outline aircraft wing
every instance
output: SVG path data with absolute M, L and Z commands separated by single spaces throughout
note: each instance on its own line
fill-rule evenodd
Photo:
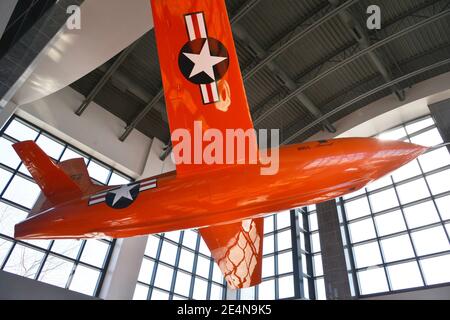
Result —
M 247 288 L 259 284 L 261 281 L 262 263 L 263 225 L 264 227 L 263 218 L 258 218 L 254 219 L 247 219 L 237 223 L 212 226 L 205 228 L 199 229 L 200 234 L 203 238 L 211 252 L 212 256 L 215 260 L 222 272 L 229 286 L 234 289 Z
M 254 129 L 246 97 L 231 29 L 224 0 L 151 0 L 155 32 L 169 124 L 172 136 L 173 151 L 176 160 L 182 158 L 191 160 L 177 165 L 177 175 L 184 175 L 204 170 L 210 170 L 227 166 L 218 162 L 208 165 L 200 163 L 206 144 L 200 140 L 206 129 L 212 129 L 225 135 L 227 129 Z M 174 139 L 174 133 L 189 132 L 192 139 L 186 143 L 191 147 L 191 155 L 177 154 L 177 144 L 187 142 L 183 139 Z M 257 152 L 257 141 L 249 143 L 245 152 Z

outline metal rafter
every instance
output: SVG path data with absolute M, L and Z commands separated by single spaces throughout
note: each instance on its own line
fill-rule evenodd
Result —
M 153 108 L 159 101 L 164 95 L 164 91 L 161 87 L 158 92 L 155 96 L 144 108 L 131 122 L 125 129 L 122 135 L 119 137 L 120 141 L 125 141 L 125 140 L 131 132 L 145 116 L 149 112 L 153 109 Z M 249 0 L 241 7 L 237 11 L 230 20 L 231 25 L 235 24 L 241 19 L 257 5 L 261 0 Z
M 251 51 L 255 53 L 258 58 L 262 58 L 265 54 L 265 51 L 255 40 L 249 33 L 237 24 L 234 28 L 234 34 L 240 41 L 251 49 Z M 276 79 L 279 79 L 280 84 L 290 90 L 295 90 L 297 84 L 292 80 L 288 74 L 281 69 L 275 61 L 271 61 L 267 63 L 267 67 L 276 75 L 277 75 Z M 296 97 L 308 111 L 316 118 L 320 117 L 323 114 L 305 94 L 301 93 Z M 328 120 L 321 123 L 325 129 L 330 132 L 334 133 L 336 130 L 332 124 Z
M 361 49 L 369 47 L 371 42 L 365 28 L 361 25 L 351 12 L 350 10 L 344 10 L 339 13 L 339 18 L 353 38 L 358 42 Z M 392 72 L 388 66 L 384 62 L 377 52 L 373 51 L 367 54 L 368 55 L 373 64 L 382 76 L 385 81 L 388 82 L 392 80 Z M 405 95 L 404 90 L 402 90 L 397 86 L 393 86 L 392 90 L 400 101 L 405 100 Z M 339 6 L 339 0 L 328 0 L 331 5 L 335 6 Z
M 419 69 L 404 75 L 392 80 L 369 91 L 351 100 L 332 110 L 321 117 L 296 132 L 287 138 L 282 142 L 282 146 L 291 142 L 299 136 L 315 126 L 325 119 L 327 119 L 335 114 L 344 110 L 354 104 L 370 96 L 401 82 L 435 69 L 450 64 L 450 58 L 449 58 Z
M 85 99 L 75 113 L 79 116 L 83 115 L 82 114 L 93 100 L 119 67 L 124 62 L 128 55 L 132 52 L 139 40 L 139 39 L 122 51 L 95 86 L 86 97 Z
M 450 9 L 447 9 L 424 20 L 414 25 L 405 28 L 400 31 L 388 36 L 351 56 L 341 61 L 325 71 L 321 73 L 291 92 L 283 98 L 263 112 L 256 118 L 254 122 L 256 127 L 263 120 L 271 114 L 300 93 L 301 93 L 332 73 L 344 67 L 368 53 L 373 51 L 395 40 L 430 24 L 447 16 L 450 14 Z

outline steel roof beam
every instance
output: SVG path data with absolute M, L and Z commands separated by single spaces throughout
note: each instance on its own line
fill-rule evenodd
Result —
M 234 35 L 246 45 L 260 58 L 265 55 L 265 51 L 248 33 L 248 32 L 241 27 L 237 25 L 233 27 Z M 277 75 L 276 79 L 279 79 L 280 84 L 284 86 L 290 90 L 296 90 L 297 84 L 277 65 L 275 61 L 269 61 L 266 66 L 276 75 Z M 323 114 L 307 96 L 303 93 L 299 93 L 296 97 L 309 112 L 316 118 L 318 118 L 323 115 Z M 328 131 L 333 133 L 337 131 L 332 124 L 327 120 L 322 122 L 322 126 Z
M 339 13 L 339 18 L 353 38 L 358 42 L 361 49 L 369 47 L 371 42 L 365 28 L 361 25 L 350 11 L 351 10 L 344 10 Z M 374 51 L 368 53 L 368 57 L 369 57 L 373 64 L 386 82 L 392 81 L 392 73 L 389 67 L 385 64 L 380 56 Z M 398 85 L 393 85 L 392 90 L 400 101 L 405 101 L 405 92 L 398 87 Z M 338 0 L 328 0 L 330 4 L 336 7 L 339 5 L 340 1 Z
M 93 100 L 119 67 L 124 62 L 128 55 L 132 52 L 139 40 L 139 39 L 133 43 L 121 52 L 99 81 L 86 97 L 80 106 L 75 113 L 79 116 L 83 115 L 82 114 Z
M 125 129 L 124 133 L 119 137 L 120 141 L 125 141 L 125 140 L 131 132 L 145 116 L 159 101 L 164 95 L 164 91 L 161 87 L 158 92 L 154 98 L 150 101 L 131 122 Z M 233 25 L 241 19 L 257 5 L 261 0 L 249 0 L 241 7 L 237 11 L 230 20 L 230 23 Z
M 255 121 L 255 126 L 257 125 L 271 114 L 293 98 L 299 93 L 303 92 L 324 78 L 336 71 L 353 62 L 366 54 L 371 52 L 393 41 L 410 33 L 437 21 L 449 15 L 450 13 L 450 9 L 447 9 L 426 19 L 416 24 L 403 29 L 375 43 L 338 63 L 324 72 L 321 73 L 291 92 L 272 106 L 261 113 Z
M 272 61 L 279 56 L 293 45 L 306 36 L 318 28 L 338 15 L 341 11 L 345 10 L 360 0 L 349 0 L 340 6 L 330 11 L 326 10 L 322 10 L 310 17 L 307 21 L 316 21 L 311 24 L 303 22 L 297 29 L 303 28 L 303 30 L 294 34 L 293 36 L 290 35 L 286 37 L 273 46 L 274 49 L 270 51 L 267 55 L 254 66 L 253 66 L 247 71 L 244 70 L 243 74 L 244 81 L 248 80 L 271 61 Z M 333 8 L 330 5 L 329 8 Z
M 356 103 L 375 94 L 403 81 L 404 81 L 427 72 L 450 64 L 450 58 L 449 58 L 419 69 L 394 79 L 367 92 L 347 102 L 325 114 L 321 117 L 296 132 L 284 140 L 281 144 L 283 145 L 287 144 L 291 142 L 302 134 L 306 132 L 310 129 L 317 125 L 322 121 L 332 116 L 337 113 L 342 111 Z

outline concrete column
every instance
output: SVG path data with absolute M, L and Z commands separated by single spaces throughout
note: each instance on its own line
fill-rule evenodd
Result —
M 341 234 L 336 203 L 335 199 L 327 202 L 321 203 L 316 206 L 320 238 L 326 295 L 327 299 L 334 300 L 343 300 L 352 298 L 350 288 Z
M 450 99 L 444 100 L 434 104 L 429 105 L 430 112 L 445 143 L 446 142 L 450 142 Z M 450 153 L 450 146 L 447 146 L 447 148 Z
M 100 298 L 110 300 L 131 300 L 133 296 L 146 246 L 147 236 L 140 236 L 140 237 L 117 239 L 116 243 L 100 294 Z M 154 138 L 150 149 L 146 164 L 141 177 L 144 178 L 157 175 L 166 172 L 175 170 L 175 168 L 169 156 L 164 162 L 158 158 L 163 149 L 163 143 L 156 138 Z

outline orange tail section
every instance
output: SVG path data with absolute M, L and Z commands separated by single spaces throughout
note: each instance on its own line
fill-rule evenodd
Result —
M 90 179 L 83 159 L 72 159 L 62 162 L 58 165 L 54 163 L 36 143 L 32 141 L 23 141 L 13 145 L 15 150 L 42 191 L 41 195 L 35 204 L 31 212 L 31 216 L 64 202 L 104 189 L 105 187 L 94 185 Z

